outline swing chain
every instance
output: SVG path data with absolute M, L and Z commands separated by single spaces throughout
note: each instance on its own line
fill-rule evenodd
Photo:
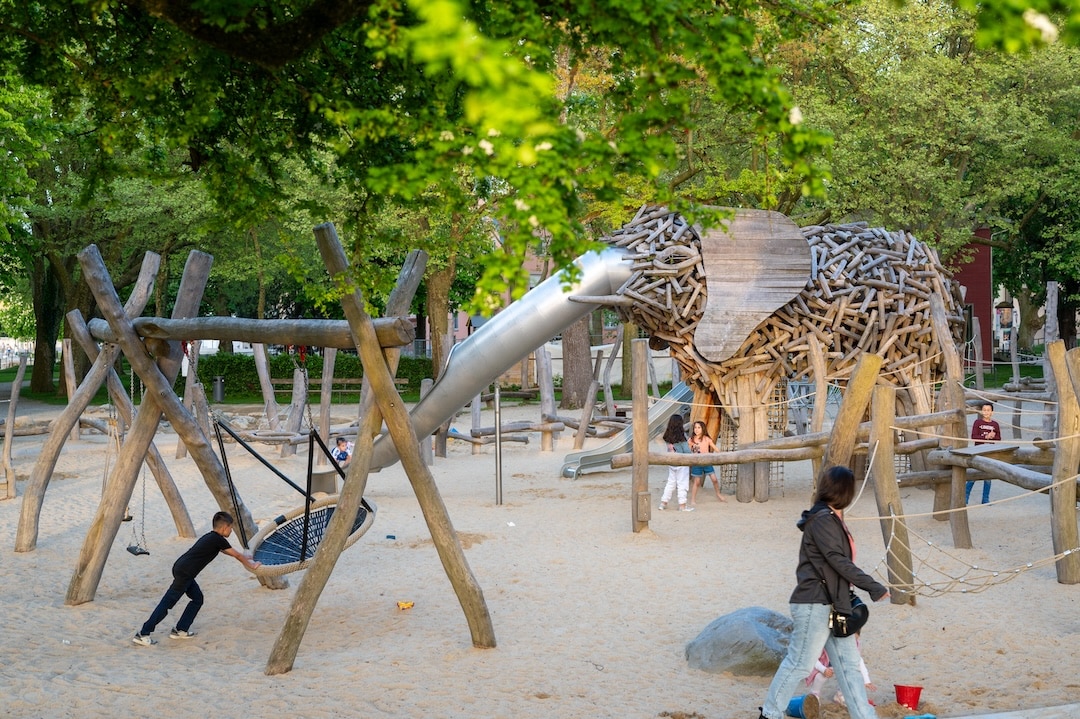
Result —
M 141 486 L 141 511 L 138 523 L 139 527 L 138 534 L 136 532 L 135 522 L 132 522 L 132 539 L 133 545 L 144 553 L 149 555 L 145 533 L 146 507 L 146 467 L 144 463 L 140 480 Z

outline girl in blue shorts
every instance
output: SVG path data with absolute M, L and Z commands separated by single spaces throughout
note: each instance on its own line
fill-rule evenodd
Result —
M 696 496 L 698 489 L 702 487 L 706 477 L 711 477 L 717 499 L 722 502 L 726 502 L 721 493 L 719 481 L 713 466 L 690 466 L 690 497 L 689 502 L 691 507 L 696 506 Z M 707 434 L 705 423 L 699 420 L 694 422 L 691 435 L 688 441 L 692 453 L 714 453 L 718 451 L 711 437 Z

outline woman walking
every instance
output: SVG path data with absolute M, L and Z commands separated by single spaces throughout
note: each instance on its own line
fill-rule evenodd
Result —
M 848 713 L 854 719 L 876 719 L 876 711 L 868 702 L 860 668 L 860 656 L 855 636 L 834 637 L 828 623 L 832 607 L 842 613 L 851 614 L 852 585 L 866 591 L 875 602 L 889 597 L 888 589 L 854 565 L 855 542 L 843 521 L 843 510 L 852 502 L 855 492 L 854 474 L 847 467 L 833 466 L 824 472 L 818 484 L 813 506 L 803 513 L 797 525 L 803 533 L 796 573 L 797 585 L 789 600 L 793 623 L 792 634 L 788 650 L 770 685 L 764 705 L 760 708 L 759 719 L 783 719 L 786 707 L 799 686 L 811 672 L 823 649 L 828 653 L 840 688 L 847 700 Z

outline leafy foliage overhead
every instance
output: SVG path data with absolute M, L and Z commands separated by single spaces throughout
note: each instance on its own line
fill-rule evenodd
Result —
M 87 98 L 100 148 L 98 178 L 127 173 L 123 158 L 142 147 L 179 148 L 238 226 L 253 226 L 287 195 L 282 161 L 299 157 L 315 174 L 325 170 L 326 148 L 334 152 L 334 181 L 352 188 L 370 212 L 380 201 L 421 202 L 437 189 L 442 211 L 475 209 L 478 199 L 498 222 L 504 250 L 491 255 L 483 281 L 487 290 L 523 289 L 521 257 L 542 229 L 555 262 L 563 266 L 584 249 L 579 218 L 585 200 L 600 199 L 636 206 L 640 199 L 624 194 L 625 177 L 660 183 L 659 177 L 679 160 L 673 133 L 697 123 L 690 87 L 704 83 L 715 102 L 753 114 L 758 132 L 782 133 L 785 158 L 794 163 L 820 149 L 825 139 L 791 122 L 789 96 L 763 58 L 774 43 L 830 18 L 831 3 L 733 1 L 722 9 L 701 0 L 610 0 L 592 3 L 477 2 L 464 6 L 451 0 L 279 1 L 98 0 L 66 3 L 0 0 L 0 25 L 26 82 L 52 88 L 56 112 L 75 112 Z M 607 69 L 606 99 L 614 114 L 602 130 L 566 121 L 565 100 L 556 92 L 557 54 L 569 52 L 571 65 L 599 56 Z M 821 182 L 810 164 L 799 164 L 808 192 Z

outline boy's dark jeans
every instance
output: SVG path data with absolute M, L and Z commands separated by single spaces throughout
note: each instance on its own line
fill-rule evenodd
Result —
M 189 630 L 204 601 L 204 597 L 198 584 L 194 579 L 184 579 L 176 578 L 141 629 L 140 635 L 150 635 L 185 593 L 190 600 L 175 626 L 179 630 L 185 631 Z

